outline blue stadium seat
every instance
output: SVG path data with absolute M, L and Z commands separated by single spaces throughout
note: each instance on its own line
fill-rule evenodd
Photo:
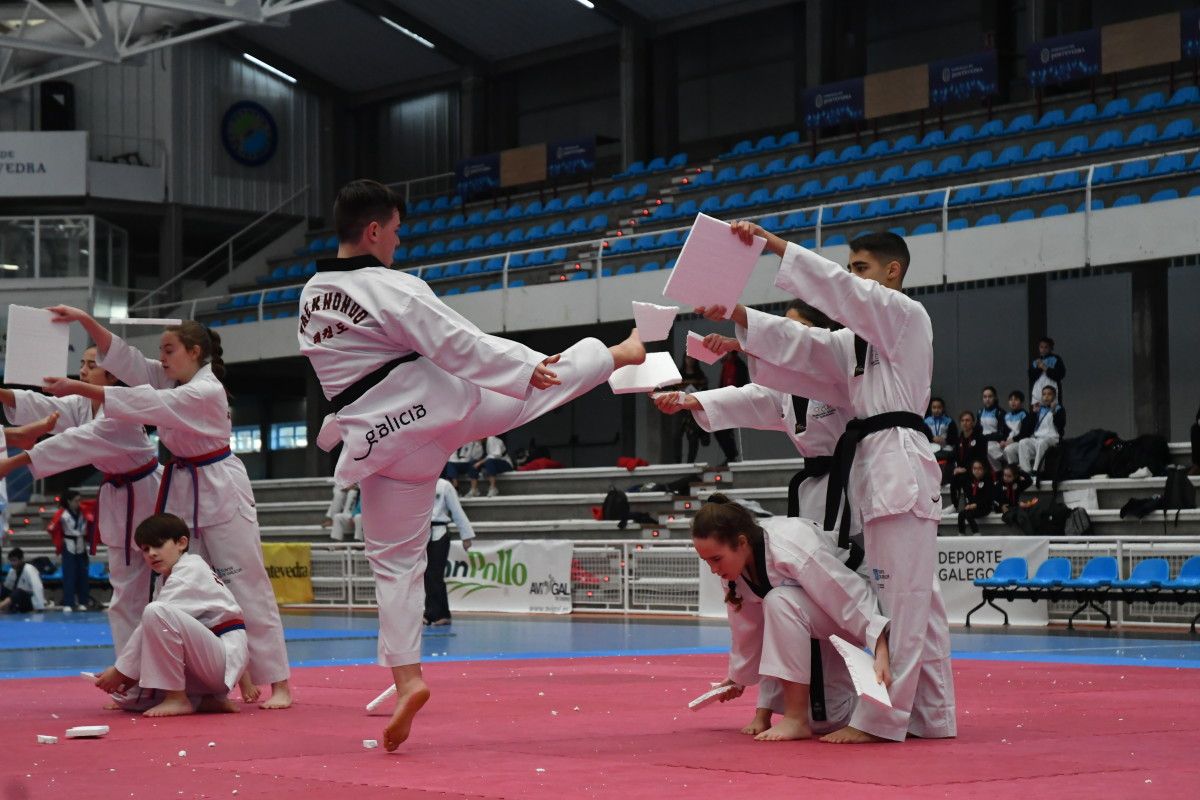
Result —
M 456 230 L 466 226 L 466 218 L 461 214 L 455 214 L 450 219 L 447 226 L 450 230 Z
M 891 211 L 889 201 L 885 199 L 871 201 L 864 209 L 862 215 L 862 219 L 870 219 L 888 215 Z
M 918 144 L 916 149 L 929 149 L 939 147 L 945 143 L 945 135 L 943 131 L 939 130 L 932 130 L 925 134 Z
M 546 251 L 535 251 L 528 254 L 525 259 L 525 264 L 527 267 L 540 266 L 544 264 L 546 260 Z
M 687 165 L 688 155 L 686 152 L 679 152 L 672 155 L 666 163 L 666 167 L 669 169 L 679 169 Z
M 274 304 L 280 302 L 282 297 L 282 291 L 278 290 L 271 291 L 268 291 L 263 297 L 263 303 L 266 305 Z
M 1035 215 L 1032 209 L 1024 208 L 1011 213 L 1007 220 L 1009 223 L 1027 220 L 1034 219 Z
M 861 159 L 863 156 L 863 148 L 857 144 L 845 147 L 838 156 L 838 162 L 843 164 Z
M 1005 135 L 1012 135 L 1032 130 L 1034 126 L 1034 120 L 1032 114 L 1021 114 L 1012 120 L 1005 129 Z
M 891 143 L 885 139 L 879 139 L 867 146 L 864 152 L 864 158 L 868 159 L 880 157 L 888 155 L 891 150 Z
M 1044 218 L 1069 214 L 1069 208 L 1064 204 L 1054 204 L 1043 211 L 1041 215 Z
M 772 199 L 770 191 L 765 188 L 761 188 L 754 191 L 747 197 L 746 201 L 747 207 L 758 205 L 764 205 L 770 203 Z
M 308 245 L 308 253 L 318 253 L 324 250 L 324 238 L 318 238 L 310 241 Z
M 1095 103 L 1089 102 L 1076 107 L 1069 116 L 1066 121 L 1067 125 L 1081 124 L 1095 119 L 1098 113 Z
M 1036 130 L 1041 130 L 1063 126 L 1066 122 L 1065 112 L 1061 109 L 1052 109 L 1045 112 L 1033 127 Z
M 767 135 L 758 140 L 753 147 L 753 152 L 766 152 L 774 149 L 778 149 L 779 145 L 775 135 Z
M 822 189 L 822 194 L 833 194 L 849 190 L 849 181 L 846 175 L 835 175 L 829 179 Z
M 423 198 L 415 204 L 412 209 L 412 214 L 417 215 L 424 214 L 429 212 L 432 201 L 428 198 Z
M 649 234 L 633 240 L 633 249 L 636 251 L 644 251 L 658 249 L 657 237 L 653 234 Z
M 584 205 L 588 208 L 594 208 L 604 205 L 606 196 L 604 192 L 600 190 L 596 190 L 587 195 Z
M 822 243 L 822 247 L 830 247 L 840 245 L 844 245 L 848 243 L 848 241 L 845 235 L 839 233 L 826 237 L 825 237 Z
M 980 227 L 997 224 L 1001 224 L 1001 218 L 999 214 L 991 213 L 993 214 L 988 214 L 982 217 L 976 222 L 974 227 Z
M 920 208 L 920 197 L 917 195 L 906 195 L 899 198 L 894 202 L 891 213 L 896 214 L 903 214 L 915 211 Z
M 856 174 L 849 187 L 852 190 L 868 189 L 876 185 L 878 181 L 874 170 L 864 170 Z
M 1161 588 L 1169 579 L 1169 562 L 1164 558 L 1147 558 L 1138 563 L 1134 568 L 1129 578 L 1113 581 L 1112 586 L 1118 589 L 1154 589 Z
M 991 202 L 1008 198 L 1012 193 L 1012 185 L 1010 181 L 1003 181 L 987 186 L 982 195 L 981 199 L 985 202 Z
M 911 165 L 904 180 L 919 180 L 933 176 L 933 163 L 928 159 L 922 159 Z
M 484 264 L 484 272 L 491 272 L 502 271 L 504 268 L 504 257 L 491 257 Z
M 587 232 L 588 219 L 584 216 L 580 216 L 572 219 L 567 226 L 567 233 L 570 234 L 583 233 Z
M 1105 209 L 1105 205 L 1104 201 L 1098 198 L 1093 198 L 1091 205 L 1091 209 L 1092 211 Z M 1087 210 L 1086 201 L 1080 203 L 1074 210 L 1075 213 L 1082 213 Z
M 524 242 L 534 242 L 546 238 L 546 232 L 544 226 L 540 225 L 534 225 L 525 231 L 524 238 Z
M 907 233 L 906 229 L 902 226 L 896 226 L 888 229 L 888 231 L 894 234 L 903 238 L 905 237 Z
M 1097 119 L 1113 119 L 1124 115 L 1130 113 L 1130 105 L 1127 98 L 1117 98 L 1107 102 Z
M 813 159 L 812 164 L 813 167 L 831 166 L 837 163 L 837 151 L 831 149 L 827 149 L 822 151 Z
M 556 238 L 567 234 L 566 221 L 559 219 L 551 223 L 545 230 L 545 238 Z
M 806 169 L 811 166 L 811 157 L 806 153 L 795 156 L 788 164 L 788 171 L 796 171 Z
M 608 228 L 608 215 L 600 214 L 594 216 L 588 223 L 588 230 L 592 232 L 602 231 Z
M 1025 558 L 1016 557 L 1002 559 L 990 577 L 976 579 L 973 584 L 980 587 L 998 588 L 1015 587 L 1028 578 L 1028 565 Z
M 1128 147 L 1136 147 L 1145 145 L 1154 142 L 1158 137 L 1158 133 L 1157 126 L 1151 123 L 1147 123 L 1138 126 L 1129 134 L 1125 141 L 1123 146 Z
M 1042 176 L 1036 176 L 1021 180 L 1016 186 L 1013 191 L 1013 197 L 1021 197 L 1045 191 L 1045 178 Z
M 822 184 L 819 179 L 808 179 L 797 191 L 797 198 L 802 199 L 816 196 L 821 192 Z
M 281 299 L 284 302 L 295 302 L 299 300 L 301 293 L 301 289 L 298 287 L 292 287 L 284 290 Z
M 996 119 L 987 122 L 980 126 L 976 132 L 974 139 L 979 140 L 1003 135 L 1005 130 L 1003 121 Z
M 1163 587 L 1170 589 L 1193 589 L 1200 588 L 1200 556 L 1192 556 L 1182 565 L 1176 578 L 1163 583 Z
M 652 261 L 642 265 L 638 270 L 639 273 L 643 273 L 657 271 L 660 269 L 658 262 Z
M 677 262 L 678 258 L 672 258 L 665 262 L 663 266 L 663 270 L 666 271 L 672 270 L 675 266 Z
M 1179 199 L 1179 192 L 1173 188 L 1168 188 L 1156 192 L 1149 197 L 1148 202 L 1156 202 Z
M 1156 176 L 1167 175 L 1187 170 L 1186 158 L 1181 154 L 1174 154 L 1160 158 L 1151 171 L 1151 175 Z
M 608 249 L 609 254 L 614 255 L 625 253 L 629 253 L 633 251 L 635 247 L 635 240 L 627 237 L 622 237 L 612 241 Z
M 1172 108 L 1191 104 L 1200 103 L 1200 87 L 1194 86 L 1190 86 L 1177 89 L 1168 102 L 1167 107 Z
M 463 225 L 466 227 L 474 227 L 484 223 L 484 213 L 478 210 L 468 214 Z
M 613 177 L 617 179 L 632 177 L 645 173 L 645 164 L 639 160 L 631 163 L 624 171 L 616 173 Z
M 613 271 L 611 267 L 602 267 L 601 272 L 601 277 L 610 277 L 613 275 Z
M 453 287 L 445 291 L 444 296 L 461 295 L 464 291 L 459 287 Z
M 694 200 L 687 200 L 682 203 L 677 204 L 673 204 L 673 207 L 665 205 L 659 208 L 672 208 L 667 217 L 694 217 L 698 210 L 698 203 Z
M 975 136 L 975 131 L 974 126 L 968 123 L 957 126 L 946 139 L 946 144 L 956 144 L 969 141 Z
M 781 184 L 770 196 L 770 203 L 776 203 L 787 202 L 796 199 L 797 195 L 797 190 L 795 184 Z
M 776 234 L 783 229 L 781 218 L 777 215 L 769 215 L 759 220 L 759 225 L 766 230 Z
M 739 210 L 745 208 L 749 205 L 744 193 L 740 192 L 736 192 L 728 196 L 722 203 L 720 211 Z
M 305 262 L 298 262 L 288 266 L 286 273 L 286 278 L 290 280 L 298 279 L 303 276 Z M 424 249 L 422 245 L 422 254 Z
M 441 279 L 443 276 L 443 267 L 439 266 L 435 266 L 424 269 L 421 275 L 422 279 L 428 281 Z
M 968 204 L 978 202 L 982 194 L 980 187 L 976 186 L 970 186 L 957 190 L 952 193 L 949 203 L 950 206 L 955 206 Z
M 1068 138 L 1058 150 L 1055 156 L 1059 158 L 1077 156 L 1086 153 L 1089 148 L 1089 141 L 1086 135 L 1076 135 Z
M 450 202 L 448 197 L 444 195 L 435 198 L 430 208 L 430 212 L 437 212 L 447 210 L 450 206 Z
M 858 203 L 851 203 L 832 210 L 832 214 L 829 221 L 835 223 L 849 222 L 859 219 L 862 215 L 862 209 Z M 832 209 L 826 208 L 826 212 Z
M 933 223 L 922 223 L 914 228 L 911 232 L 909 236 L 918 236 L 928 234 L 936 233 L 938 230 L 937 226 Z
M 1079 577 L 1065 579 L 1062 584 L 1065 588 L 1086 589 L 1091 589 L 1111 586 L 1113 582 L 1119 579 L 1118 563 L 1115 557 L 1107 556 L 1097 556 L 1089 560 L 1085 565 Z
M 1044 140 L 1036 143 L 1028 150 L 1022 161 L 1025 163 L 1031 163 L 1054 157 L 1057 150 L 1056 144 L 1050 140 Z
M 1070 561 L 1064 557 L 1049 558 L 1041 564 L 1032 578 L 1017 581 L 1016 586 L 1030 588 L 1052 588 L 1060 586 L 1071 577 L 1071 570 Z
M 441 232 L 446 230 L 448 226 L 448 220 L 444 217 L 438 217 L 430 220 L 429 232 Z
M 429 232 L 429 224 L 427 220 L 420 220 L 414 224 L 411 231 L 411 236 L 423 236 Z
M 767 177 L 787 173 L 787 159 L 783 158 L 776 158 L 769 162 L 762 171 L 762 176 Z
M 483 290 L 483 286 L 476 284 L 470 286 L 466 288 L 465 293 L 468 294 L 479 292 Z
M 716 173 L 713 179 L 714 183 L 718 184 L 734 182 L 738 179 L 738 170 L 733 167 L 724 167 Z
M 507 233 L 503 238 L 502 244 L 507 245 L 519 245 L 525 241 L 525 232 L 519 228 L 514 228 Z M 434 254 L 431 247 L 430 255 Z
M 564 211 L 576 211 L 584 207 L 584 201 L 585 197 L 583 193 L 576 193 L 567 198 L 564 204 Z
M 646 166 L 647 173 L 653 173 L 662 171 L 667 169 L 667 161 L 662 157 L 655 157 L 648 162 Z
M 1141 204 L 1141 197 L 1137 194 L 1127 194 L 1120 197 L 1112 203 L 1112 207 L 1115 208 Z
M 783 220 L 782 225 L 782 230 L 794 230 L 810 226 L 814 224 L 811 218 L 803 211 L 797 211 L 788 214 Z
M 918 210 L 941 209 L 946 199 L 946 192 L 943 190 L 937 190 L 925 194 L 921 199 Z
M 916 135 L 909 134 L 900 137 L 892 144 L 892 154 L 899 154 L 909 152 L 918 147 Z
M 1151 113 L 1160 110 L 1165 107 L 1166 99 L 1161 91 L 1153 91 L 1141 97 L 1137 103 L 1132 109 L 1132 113 Z
M 896 164 L 886 168 L 878 177 L 877 184 L 881 186 L 890 185 L 904 180 L 905 176 L 905 171 L 903 165 Z
M 1136 161 L 1128 162 L 1121 165 L 1116 176 L 1116 180 L 1120 181 L 1141 179 L 1149 176 L 1149 161 L 1145 159 Z
M 942 159 L 934 172 L 935 175 L 942 176 L 954 175 L 964 171 L 964 163 L 961 155 L 953 154 Z
M 1080 172 L 1067 172 L 1054 175 L 1047 186 L 1047 191 L 1060 191 L 1079 188 L 1083 183 L 1083 179 Z
M 464 240 L 460 238 L 455 238 L 450 241 L 446 248 L 446 253 L 455 253 L 462 252 L 465 248 Z
M 954 231 L 966 229 L 968 226 L 968 221 L 964 218 L 956 218 L 949 221 L 947 228 L 948 231 Z
M 722 199 L 719 195 L 712 195 L 705 198 L 700 204 L 699 211 L 703 213 L 710 214 L 721 211 Z
M 993 163 L 993 167 L 998 167 L 1011 166 L 1020 163 L 1023 159 L 1024 152 L 1022 145 L 1010 145 L 1002 150 L 1000 154 Z
M 1121 131 L 1113 129 L 1108 129 L 1097 135 L 1089 149 L 1092 153 L 1105 151 L 1122 146 L 1124 138 Z
M 463 269 L 463 275 L 468 275 L 481 274 L 483 271 L 483 264 L 481 260 L 470 260 Z
M 495 224 L 504 221 L 506 212 L 504 208 L 497 207 L 492 209 L 486 214 L 484 222 L 489 225 Z
M 782 135 L 779 139 L 779 144 L 780 148 L 784 148 L 797 146 L 800 142 L 800 132 L 796 130 L 792 130 Z
M 568 256 L 568 248 L 560 246 L 550 249 L 546 254 L 546 263 L 556 263 L 566 261 Z
M 636 271 L 636 266 L 632 264 L 625 264 L 620 267 L 616 272 L 617 276 L 623 275 L 634 274 Z
M 993 162 L 993 155 L 991 149 L 973 152 L 967 160 L 963 172 L 970 172 L 989 168 Z
M 282 265 L 274 267 L 269 274 L 265 276 L 259 276 L 256 280 L 257 283 L 263 284 L 276 282 L 284 280 L 286 276 L 286 267 Z
M 1190 137 L 1196 134 L 1196 132 L 1193 121 L 1189 118 L 1181 118 L 1173 121 L 1167 124 L 1157 138 L 1157 142 L 1169 142 Z
M 509 280 L 509 288 L 518 288 L 526 286 L 524 279 Z
M 514 221 L 523 217 L 524 213 L 524 209 L 522 203 L 512 203 L 504 213 L 504 219 L 508 221 Z
M 590 279 L 592 276 L 590 272 L 581 270 L 572 273 L 568 279 L 568 281 L 572 281 Z
M 539 199 L 535 199 L 525 206 L 523 216 L 528 217 L 541 215 L 544 211 L 542 202 Z

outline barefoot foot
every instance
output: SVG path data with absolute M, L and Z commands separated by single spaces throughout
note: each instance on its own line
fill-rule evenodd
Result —
M 249 704 L 257 702 L 261 696 L 261 689 L 252 682 L 247 672 L 243 674 L 238 683 L 238 688 L 241 695 L 242 702 Z
M 168 692 L 164 701 L 142 713 L 147 717 L 159 717 L 183 715 L 189 715 L 195 713 L 195 709 L 185 693 L 181 692 Z
M 293 700 L 291 695 L 289 682 L 286 680 L 276 682 L 271 684 L 272 692 L 269 699 L 259 704 L 260 708 L 268 710 L 277 710 L 289 708 L 292 704 Z
M 742 728 L 740 732 L 747 735 L 756 736 L 771 728 L 771 723 L 772 713 L 770 709 L 757 709 L 755 716 L 749 724 Z
M 811 738 L 812 734 L 806 722 L 784 716 L 768 729 L 755 736 L 755 741 L 785 741 Z
M 628 338 L 622 342 L 609 348 L 614 362 L 614 370 L 626 366 L 644 363 L 646 356 L 646 350 L 635 327 Z
M 849 743 L 853 744 L 864 743 L 873 743 L 887 741 L 880 737 L 870 734 L 850 726 L 846 727 L 828 734 L 820 738 L 820 741 L 828 743 Z
M 405 687 L 398 689 L 396 706 L 389 724 L 385 729 L 383 738 L 385 749 L 389 752 L 395 751 L 409 736 L 413 719 L 430 697 L 430 691 L 424 681 L 419 678 L 408 683 Z
M 205 695 L 201 699 L 197 707 L 197 713 L 240 713 L 240 707 L 231 698 L 214 695 Z

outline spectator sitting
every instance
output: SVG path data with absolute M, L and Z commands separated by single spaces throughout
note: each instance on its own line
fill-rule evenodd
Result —
M 951 501 L 955 507 L 959 507 L 959 499 L 972 480 L 971 470 L 973 462 L 980 461 L 987 464 L 987 443 L 981 432 L 976 426 L 977 421 L 973 412 L 964 411 L 960 414 L 958 438 L 955 444 L 950 485 Z
M 513 466 L 507 454 L 506 446 L 501 438 L 494 436 L 488 436 L 484 448 L 484 457 L 473 464 L 477 471 L 487 478 L 489 485 L 487 497 L 496 497 L 499 493 L 496 484 L 496 477 L 500 474 L 512 470 Z M 471 478 L 471 488 L 466 497 L 478 497 L 478 478 Z
M 46 605 L 43 586 L 37 569 L 31 564 L 25 563 L 23 551 L 19 548 L 12 548 L 8 555 L 10 569 L 0 587 L 0 611 L 8 611 L 12 613 L 26 613 L 45 610 Z
M 750 382 L 749 369 L 744 360 L 738 355 L 737 351 L 729 351 L 722 360 L 719 384 L 721 388 L 730 386 L 739 387 L 744 386 Z M 713 431 L 713 436 L 722 450 L 725 462 L 718 470 L 732 462 L 738 461 L 740 457 L 734 432 L 730 429 Z
M 978 519 L 988 516 L 993 511 L 994 497 L 994 484 L 986 458 L 974 460 L 970 467 L 970 479 L 965 487 L 962 498 L 963 502 L 959 512 L 957 524 L 959 533 L 965 533 L 965 528 L 968 524 L 973 534 L 979 534 Z
M 995 509 L 998 513 L 1006 514 L 1019 508 L 1028 508 L 1034 504 L 1035 500 L 1022 500 L 1021 495 L 1033 484 L 1030 476 L 1020 470 L 1016 464 L 1006 464 L 1001 472 L 1001 483 L 996 487 L 995 496 Z
M 339 541 L 349 539 L 352 533 L 355 540 L 363 541 L 363 533 L 361 517 L 360 491 L 357 484 L 346 489 L 342 489 L 335 486 L 332 500 L 321 526 L 332 528 L 331 533 L 332 538 Z
M 1018 442 L 1018 461 L 1021 469 L 1036 478 L 1046 451 L 1065 436 L 1066 411 L 1057 401 L 1055 388 L 1047 385 L 1042 388 L 1042 402 L 1038 407 L 1031 435 Z
M 1025 397 L 1023 392 L 1019 390 L 1013 390 L 1010 394 L 1008 400 L 1009 410 L 1004 413 L 1002 424 L 1002 437 L 997 443 L 1003 455 L 1003 460 L 1007 463 L 1015 465 L 1018 463 L 1018 453 L 1017 442 L 1032 434 L 1034 419 L 1024 407 Z
M 993 473 L 997 473 L 1002 465 L 1002 449 L 998 443 L 1005 437 L 1002 425 L 1004 414 L 1003 410 L 999 408 L 996 389 L 990 385 L 984 387 L 982 391 L 982 406 L 977 414 L 978 426 L 987 444 L 987 454 L 990 467 Z
M 1038 355 L 1032 362 L 1028 371 L 1029 379 L 1031 383 L 1031 398 L 1036 398 L 1040 396 L 1043 388 L 1048 385 L 1054 388 L 1061 403 L 1062 393 L 1061 381 L 1065 375 L 1065 363 L 1061 357 L 1053 352 L 1055 344 L 1053 339 L 1044 336 L 1038 343 Z
M 62 593 L 62 610 L 66 613 L 87 610 L 90 593 L 88 570 L 88 554 L 95 522 L 84 512 L 78 492 L 67 490 L 59 498 L 60 509 L 55 515 L 49 527 L 57 549 L 62 559 L 61 564 L 63 576 Z
M 930 432 L 935 449 L 935 455 L 943 473 L 942 483 L 946 485 L 950 481 L 949 472 L 953 460 L 955 445 L 957 438 L 957 432 L 954 422 L 945 412 L 945 404 L 943 399 L 939 397 L 932 397 L 930 404 L 930 414 L 925 418 L 925 423 Z
M 459 488 L 458 481 L 460 477 L 465 477 L 474 481 L 480 476 L 475 466 L 476 462 L 484 458 L 484 450 L 482 440 L 473 440 L 458 448 L 443 470 L 442 477 L 448 480 L 457 491 Z
M 692 414 L 678 414 L 679 426 L 676 428 L 673 453 L 675 463 L 682 463 L 683 453 L 682 444 L 685 436 L 688 442 L 687 463 L 694 463 L 700 446 L 708 446 L 711 440 L 710 435 L 695 420 Z M 685 354 L 681 362 L 681 371 L 682 381 L 672 390 L 690 393 L 708 390 L 708 382 L 698 360 Z

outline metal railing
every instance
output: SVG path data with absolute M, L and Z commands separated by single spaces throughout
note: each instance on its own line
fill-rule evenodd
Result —
M 443 194 L 453 191 L 456 187 L 456 173 L 451 171 L 407 180 L 388 183 L 389 187 L 395 189 L 403 195 L 406 204 L 411 204 L 415 197 L 425 197 Z

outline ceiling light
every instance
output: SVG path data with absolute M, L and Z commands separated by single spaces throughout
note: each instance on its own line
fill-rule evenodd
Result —
M 380 20 L 387 25 L 411 38 L 421 44 L 431 49 L 435 49 L 434 43 L 385 16 L 380 15 Z
M 0 269 L 7 271 L 18 271 L 22 268 L 16 264 L 4 263 L 6 264 L 0 264 Z
M 263 61 L 247 53 L 243 53 L 244 59 L 268 72 L 277 76 L 290 83 L 297 84 L 297 79 L 290 75 Z
M 594 3 L 589 0 L 577 0 L 579 3 L 589 9 L 595 9 Z

